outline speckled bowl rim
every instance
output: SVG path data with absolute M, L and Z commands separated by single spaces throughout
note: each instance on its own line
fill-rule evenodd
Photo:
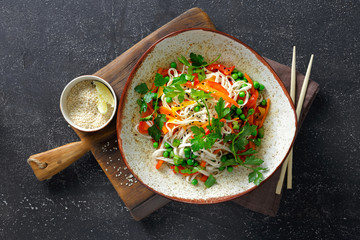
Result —
M 163 37 L 150 46 L 140 58 L 131 72 L 124 87 L 120 100 L 119 105 L 119 110 L 117 114 L 117 121 L 116 125 L 118 144 L 120 152 L 124 162 L 129 170 L 138 180 L 140 182 L 152 191 L 160 195 L 169 199 L 178 201 L 180 202 L 196 204 L 211 204 L 223 202 L 231 200 L 237 198 L 250 192 L 262 185 L 265 182 L 272 177 L 275 172 L 280 168 L 287 157 L 294 143 L 298 126 L 296 112 L 295 108 L 290 96 L 285 87 L 283 83 L 278 76 L 271 66 L 269 65 L 265 59 L 249 46 L 238 39 L 228 34 L 216 30 L 205 28 L 188 28 L 173 32 Z M 181 33 L 195 30 L 201 30 L 210 32 L 222 35 L 231 39 L 237 42 L 245 47 L 253 53 L 262 64 L 270 70 L 274 77 L 277 81 L 282 89 L 290 104 L 294 114 L 295 126 L 295 133 L 290 146 L 284 158 L 278 166 L 273 171 L 268 177 L 263 180 L 259 186 L 254 186 L 244 191 L 237 194 L 227 196 L 205 199 L 192 199 L 180 198 L 167 195 L 152 188 L 142 181 L 132 169 L 126 159 L 122 145 L 122 140 L 120 136 L 120 133 L 122 125 L 121 117 L 123 113 L 123 109 L 122 107 L 125 102 L 125 100 L 129 86 L 136 72 L 150 52 L 154 49 L 157 44 L 168 38 L 173 37 Z

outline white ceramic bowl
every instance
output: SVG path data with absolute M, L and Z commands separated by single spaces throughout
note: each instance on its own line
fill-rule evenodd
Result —
M 242 167 L 235 168 L 231 174 L 225 171 L 223 175 L 217 178 L 217 184 L 207 189 L 200 184 L 196 187 L 185 181 L 179 173 L 175 175 L 169 167 L 164 166 L 157 170 L 154 162 L 151 158 L 154 149 L 150 140 L 139 137 L 134 128 L 140 117 L 136 101 L 139 95 L 134 92 L 134 87 L 144 82 L 151 86 L 158 68 L 167 68 L 172 61 L 179 63 L 176 59 L 182 55 L 188 57 L 191 52 L 202 55 L 207 62 L 215 59 L 221 52 L 221 58 L 216 62 L 229 66 L 234 66 L 242 72 L 246 72 L 254 81 L 258 81 L 266 86 L 265 97 L 271 99 L 270 111 L 264 124 L 265 134 L 258 155 L 264 162 L 262 166 L 269 169 L 264 174 L 265 181 L 279 168 L 286 157 L 294 141 L 297 125 L 296 114 L 292 102 L 281 81 L 274 71 L 264 59 L 252 49 L 237 39 L 224 33 L 208 29 L 185 29 L 168 35 L 157 42 L 148 49 L 138 62 L 129 77 L 120 101 L 117 122 L 118 140 L 121 153 L 126 164 L 135 177 L 148 187 L 159 194 L 174 200 L 191 203 L 206 204 L 227 201 L 247 193 L 257 187 L 248 181 L 249 170 Z
M 97 76 L 91 75 L 84 75 L 76 78 L 69 82 L 65 87 L 61 95 L 60 100 L 60 108 L 63 116 L 68 123 L 73 127 L 81 131 L 88 132 L 94 132 L 103 129 L 113 118 L 116 112 L 117 100 L 116 95 L 113 89 L 109 83 L 103 79 Z M 114 98 L 114 108 L 112 113 L 111 116 L 106 123 L 99 127 L 90 129 L 84 128 L 77 125 L 69 118 L 67 106 L 67 99 L 71 89 L 78 83 L 82 81 L 88 81 L 86 80 L 94 81 L 98 81 L 102 83 L 109 89 L 112 94 Z

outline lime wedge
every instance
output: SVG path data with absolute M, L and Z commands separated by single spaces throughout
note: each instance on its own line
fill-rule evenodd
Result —
M 99 101 L 101 98 L 105 103 L 106 106 L 106 103 L 112 105 L 110 106 L 114 107 L 114 98 L 112 94 L 108 88 L 102 83 L 97 81 L 92 82 L 96 85 L 96 89 L 98 94 Z M 99 103 L 100 105 L 100 100 Z M 107 107 L 106 110 L 107 112 Z M 101 104 L 103 104 L 102 102 Z
M 108 109 L 107 106 L 107 102 L 105 102 L 102 98 L 98 98 L 98 103 L 97 107 L 98 109 L 101 114 L 106 114 Z

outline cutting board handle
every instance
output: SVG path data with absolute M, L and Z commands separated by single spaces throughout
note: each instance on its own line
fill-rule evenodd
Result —
M 51 178 L 54 175 L 66 168 L 77 160 L 90 150 L 90 146 L 82 141 L 70 143 L 63 146 L 40 153 L 32 155 L 27 160 L 29 164 L 33 170 L 36 176 L 40 181 Z

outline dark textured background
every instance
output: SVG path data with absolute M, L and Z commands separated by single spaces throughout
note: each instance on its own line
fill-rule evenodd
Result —
M 359 239 L 360 232 L 359 119 L 360 86 L 359 81 L 359 38 L 360 6 L 358 1 L 210 1 L 107 1 L 7 1 L 0 1 L 0 167 L 0 239 L 45 239 L 52 238 L 65 239 L 94 238 L 165 239 L 226 239 L 230 238 L 269 239 L 281 238 L 304 239 Z M 197 5 L 208 13 L 218 30 L 231 34 L 251 46 L 262 55 L 287 65 L 291 63 L 292 46 L 297 45 L 297 69 L 304 74 L 311 54 L 315 54 L 311 78 L 320 84 L 320 91 L 297 138 L 294 155 L 294 189 L 284 192 L 279 212 L 277 217 L 268 217 L 248 210 L 231 202 L 213 205 L 201 206 L 172 202 L 141 222 L 134 221 L 93 157 L 88 154 L 60 174 L 45 182 L 38 182 L 26 162 L 28 156 L 77 140 L 76 134 L 68 127 L 59 110 L 59 100 L 61 92 L 66 83 L 77 76 L 95 72 L 141 39 L 186 10 Z

